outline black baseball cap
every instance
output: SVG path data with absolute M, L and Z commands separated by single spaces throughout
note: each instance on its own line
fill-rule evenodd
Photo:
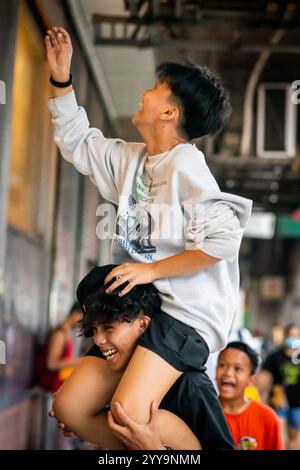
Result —
M 104 281 L 107 276 L 111 271 L 111 270 L 120 265 L 112 264 L 108 264 L 110 265 L 98 266 L 94 268 L 82 279 L 77 288 L 76 295 L 78 301 L 83 311 L 85 312 L 84 304 L 86 297 L 95 291 L 100 287 L 104 285 Z M 123 289 L 128 283 L 127 281 L 113 291 L 117 293 Z M 108 287 L 115 282 L 116 278 L 114 278 L 104 286 L 106 287 Z

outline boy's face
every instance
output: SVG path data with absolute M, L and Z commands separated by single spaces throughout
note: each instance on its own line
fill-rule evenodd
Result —
M 109 325 L 100 324 L 94 327 L 94 341 L 106 358 L 107 365 L 114 371 L 120 371 L 125 370 L 135 349 L 138 338 L 147 327 L 150 322 L 150 318 L 145 315 L 141 315 L 130 323 L 117 321 Z
M 216 371 L 216 379 L 219 391 L 220 398 L 228 400 L 235 400 L 241 398 L 243 398 L 246 387 L 254 384 L 256 377 L 252 372 L 251 361 L 245 352 L 233 348 L 229 348 L 222 352 L 219 358 Z
M 141 107 L 134 116 L 132 120 L 133 124 L 140 130 L 147 129 L 147 127 L 152 127 L 156 123 L 168 117 L 168 111 L 169 111 L 176 106 L 170 102 L 171 91 L 166 83 L 157 82 L 153 88 L 145 90 L 142 99 L 139 103 Z

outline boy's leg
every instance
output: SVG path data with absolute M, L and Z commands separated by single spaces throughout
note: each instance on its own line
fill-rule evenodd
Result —
M 158 409 L 159 430 L 161 442 L 168 445 L 175 450 L 199 450 L 201 447 L 198 439 L 184 421 L 175 415 L 166 410 Z M 107 423 L 107 413 L 105 409 L 97 415 L 89 418 L 80 437 L 99 446 L 99 447 L 112 450 L 124 450 L 125 448 L 124 444 L 113 434 Z
M 119 402 L 128 416 L 132 419 L 142 424 L 148 423 L 150 418 L 150 409 L 151 403 L 154 399 L 158 405 L 174 383 L 180 376 L 182 372 L 176 369 L 155 353 L 141 346 L 137 346 L 128 366 L 124 373 L 111 402 L 111 410 L 116 421 L 120 420 L 115 411 L 114 403 Z M 197 450 L 201 448 L 199 441 L 186 424 L 177 415 L 165 410 L 159 410 L 158 414 L 159 422 L 160 435 L 162 442 L 177 450 Z
M 111 401 L 111 412 L 118 423 L 118 416 L 115 409 L 114 403 L 119 402 L 128 416 L 139 423 L 144 424 L 148 423 L 150 418 L 150 410 L 151 402 L 155 400 L 159 406 L 161 401 L 171 387 L 183 372 L 176 369 L 158 355 L 150 350 L 138 345 L 119 383 Z
M 100 411 L 109 403 L 120 380 L 122 373 L 111 371 L 104 360 L 93 356 L 86 356 L 80 360 L 80 362 L 66 382 L 60 387 L 55 397 L 53 404 L 53 410 L 57 421 L 65 424 L 66 428 L 74 432 L 81 437 L 89 441 L 99 443 L 102 439 L 102 431 L 99 427 L 99 423 L 103 424 L 105 415 L 99 417 Z M 96 431 L 98 433 L 96 442 L 95 437 Z M 105 429 L 103 435 L 105 437 Z
M 175 450 L 201 450 L 201 444 L 198 439 L 192 431 L 184 421 L 174 414 L 161 408 L 158 412 L 159 424 L 160 435 L 162 443 L 167 445 Z

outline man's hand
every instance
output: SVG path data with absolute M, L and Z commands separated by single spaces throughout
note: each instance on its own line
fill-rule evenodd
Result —
M 115 403 L 116 411 L 121 422 L 123 422 L 124 426 L 119 425 L 114 419 L 110 410 L 108 413 L 108 424 L 113 433 L 125 444 L 128 449 L 133 450 L 166 450 L 160 439 L 158 413 L 158 409 L 156 403 L 152 401 L 150 413 L 150 420 L 148 424 L 142 425 L 128 417 L 122 407 L 119 403 Z
M 51 73 L 55 81 L 64 82 L 69 80 L 70 74 L 71 60 L 73 51 L 71 39 L 69 34 L 64 28 L 60 27 L 53 27 L 52 29 L 48 30 L 45 38 L 45 42 L 47 54 L 47 58 Z
M 114 290 L 119 286 L 128 281 L 129 284 L 118 294 L 121 296 L 127 294 L 135 285 L 152 283 L 156 279 L 155 268 L 155 263 L 125 263 L 113 269 L 104 280 L 104 284 L 106 284 L 115 277 L 121 277 L 115 281 L 105 292 L 110 293 Z
M 59 423 L 57 420 L 57 428 L 61 429 L 63 432 L 64 436 L 69 437 L 76 437 L 76 434 L 66 429 L 65 424 L 63 423 Z M 53 410 L 51 410 L 48 412 L 48 416 L 56 419 L 56 417 Z M 53 397 L 54 399 L 56 394 L 54 392 Z

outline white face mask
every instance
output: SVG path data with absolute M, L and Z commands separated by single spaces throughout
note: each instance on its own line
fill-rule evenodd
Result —
M 296 337 L 290 336 L 286 338 L 284 342 L 284 346 L 287 348 L 294 349 L 300 349 L 300 337 Z

